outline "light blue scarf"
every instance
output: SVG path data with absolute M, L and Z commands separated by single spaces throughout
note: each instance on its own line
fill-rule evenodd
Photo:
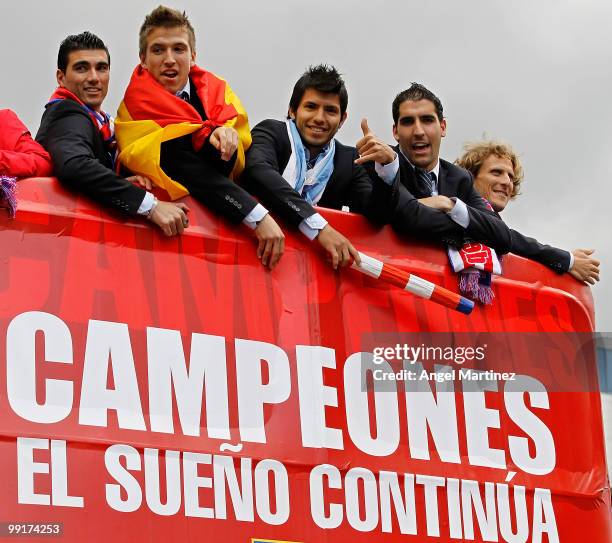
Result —
M 333 173 L 335 148 L 335 140 L 332 139 L 328 145 L 327 150 L 318 156 L 314 167 L 308 171 L 305 149 L 296 125 L 292 119 L 286 120 L 288 135 L 290 140 L 292 153 L 287 165 L 282 175 L 285 180 L 312 205 L 316 204 L 320 199 L 328 181 Z

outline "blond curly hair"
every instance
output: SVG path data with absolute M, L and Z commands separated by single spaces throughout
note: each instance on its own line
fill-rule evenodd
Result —
M 483 163 L 490 155 L 493 155 L 510 160 L 514 173 L 513 189 L 511 197 L 513 200 L 520 192 L 520 187 L 523 180 L 523 168 L 519 157 L 509 144 L 492 140 L 483 140 L 475 142 L 469 142 L 464 145 L 464 152 L 462 156 L 455 161 L 455 164 L 471 172 L 474 178 L 476 178 Z

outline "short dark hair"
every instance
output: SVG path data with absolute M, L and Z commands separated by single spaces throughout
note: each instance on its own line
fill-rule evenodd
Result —
M 345 114 L 348 103 L 348 94 L 343 80 L 340 74 L 335 67 L 324 64 L 320 64 L 316 66 L 310 66 L 297 81 L 293 89 L 289 104 L 289 110 L 296 111 L 301 101 L 306 90 L 310 88 L 322 93 L 329 93 L 339 95 L 341 115 Z
M 149 34 L 153 29 L 161 27 L 166 28 L 174 28 L 178 27 L 183 28 L 187 31 L 189 44 L 192 51 L 195 51 L 195 34 L 194 29 L 185 12 L 170 8 L 160 5 L 147 15 L 139 31 L 139 54 L 141 57 L 145 55 L 147 46 L 147 39 Z
M 411 101 L 428 100 L 434 104 L 437 116 L 440 122 L 443 118 L 443 107 L 439 98 L 432 92 L 423 85 L 415 82 L 412 82 L 410 87 L 397 95 L 393 101 L 392 106 L 392 113 L 394 124 L 397 124 L 399 117 L 399 110 L 402 103 L 409 100 Z
M 70 35 L 61 42 L 58 53 L 57 64 L 58 69 L 65 73 L 68 65 L 69 54 L 74 51 L 87 50 L 104 50 L 107 54 L 109 66 L 110 64 L 110 55 L 108 49 L 102 40 L 94 34 L 88 31 L 85 31 L 76 35 Z

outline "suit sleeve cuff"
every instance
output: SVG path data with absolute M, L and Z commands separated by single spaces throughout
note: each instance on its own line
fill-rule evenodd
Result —
M 260 221 L 268 214 L 268 210 L 260 204 L 258 203 L 244 219 L 242 223 L 254 230 L 257 226 Z
M 460 199 L 455 197 L 450 198 L 455 202 L 453 209 L 447 213 L 452 220 L 464 228 L 469 227 L 470 219 L 466 204 Z
M 154 195 L 150 192 L 146 192 L 144 197 L 137 211 L 137 215 L 147 215 L 153 206 L 155 199 Z
M 319 233 L 328 223 L 320 214 L 316 213 L 301 221 L 298 227 L 300 231 L 309 239 L 312 241 L 317 237 Z
M 378 176 L 388 185 L 393 185 L 397 174 L 399 170 L 399 159 L 396 153 L 395 159 L 391 163 L 384 165 L 375 162 L 375 171 Z

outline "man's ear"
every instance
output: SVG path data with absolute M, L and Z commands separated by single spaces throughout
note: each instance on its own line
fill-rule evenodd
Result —
M 140 66 L 144 69 L 148 68 L 147 67 L 145 61 L 145 55 L 140 55 Z
M 295 120 L 296 117 L 295 112 L 291 107 L 289 107 L 288 112 L 288 117 L 293 120 Z
M 396 141 L 399 142 L 399 138 L 397 128 L 397 124 L 394 124 L 392 128 L 393 136 Z
M 339 124 L 338 130 L 340 129 L 346 120 L 348 115 L 349 114 L 345 111 L 343 115 L 342 116 L 341 120 Z
M 446 119 L 444 118 L 440 121 L 441 131 L 441 137 L 445 137 L 446 135 L 446 126 L 447 128 Z
M 58 69 L 57 68 L 56 74 L 56 78 L 57 82 L 60 87 L 64 87 L 65 75 L 65 74 L 62 70 Z
M 192 67 L 195 65 L 196 55 L 196 51 L 194 50 L 192 50 L 191 54 L 190 67 Z

